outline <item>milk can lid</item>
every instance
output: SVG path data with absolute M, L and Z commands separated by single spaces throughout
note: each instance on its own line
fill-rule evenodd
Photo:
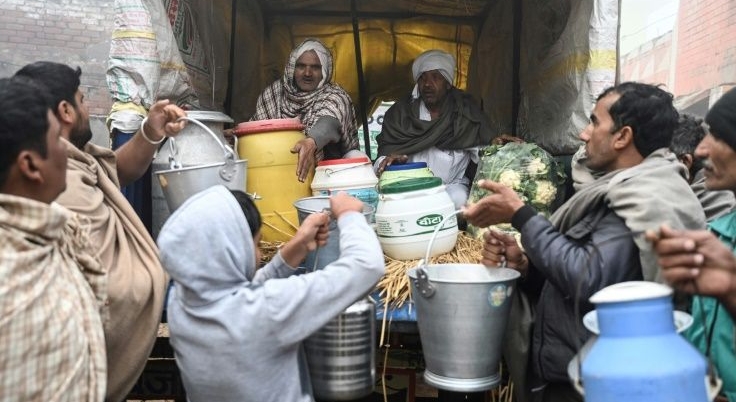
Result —
M 368 163 L 371 161 L 368 157 L 359 157 L 357 158 L 338 159 L 324 160 L 319 162 L 317 166 L 332 166 L 342 164 Z
M 381 186 L 380 191 L 381 193 L 388 194 L 404 193 L 405 192 L 423 190 L 437 187 L 442 185 L 442 179 L 438 177 L 418 177 L 416 178 L 410 178 Z
M 606 303 L 615 303 L 668 297 L 672 295 L 673 291 L 669 286 L 653 282 L 639 281 L 630 281 L 628 282 L 623 282 L 608 286 L 597 292 L 589 299 L 591 303 L 597 304 Z
M 209 121 L 221 123 L 233 123 L 234 121 L 231 117 L 221 112 L 217 111 L 189 110 L 191 111 L 187 111 L 187 117 L 203 122 L 207 122 Z
M 385 171 L 396 171 L 416 169 L 420 169 L 427 168 L 427 162 L 409 162 L 411 163 L 397 164 L 393 164 L 385 168 Z
M 238 136 L 260 133 L 280 131 L 293 130 L 301 131 L 305 128 L 298 118 L 292 118 L 288 119 L 277 119 L 261 120 L 245 122 L 240 123 L 233 129 L 233 133 Z

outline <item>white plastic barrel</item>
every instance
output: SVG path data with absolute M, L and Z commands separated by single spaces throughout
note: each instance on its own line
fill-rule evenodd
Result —
M 378 198 L 378 192 L 376 188 L 378 180 L 373 170 L 370 160 L 366 157 L 358 158 L 325 160 L 318 163 L 311 185 L 312 192 L 314 196 L 328 196 L 343 190 L 374 208 L 377 208 Z
M 440 224 L 445 216 L 450 215 L 438 233 L 429 255 L 434 256 L 451 251 L 455 246 L 458 234 L 457 220 L 454 214 L 454 204 L 439 177 L 422 177 L 403 180 L 382 187 L 375 216 L 376 231 L 384 253 L 393 259 L 404 260 L 420 259 L 424 257 L 430 240 L 436 227 Z

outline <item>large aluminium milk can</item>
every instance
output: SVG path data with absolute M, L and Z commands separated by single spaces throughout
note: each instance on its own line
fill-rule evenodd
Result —
M 175 159 L 185 168 L 200 165 L 223 162 L 223 152 L 220 143 L 224 144 L 228 143 L 223 135 L 224 123 L 233 123 L 232 118 L 220 112 L 214 111 L 187 111 L 187 116 L 202 123 L 218 136 L 219 142 L 213 140 L 210 134 L 195 124 L 188 124 L 175 138 L 178 151 Z M 152 181 L 152 230 L 154 239 L 170 214 L 165 196 L 158 180 L 154 177 Z M 166 141 L 154 157 L 152 168 L 152 172 L 161 171 L 171 169 L 170 162 L 171 150 Z

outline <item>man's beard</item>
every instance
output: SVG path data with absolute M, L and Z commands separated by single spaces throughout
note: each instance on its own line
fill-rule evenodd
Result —
M 74 127 L 70 134 L 70 141 L 73 145 L 79 149 L 81 149 L 90 141 L 93 135 L 88 124 L 86 127 Z

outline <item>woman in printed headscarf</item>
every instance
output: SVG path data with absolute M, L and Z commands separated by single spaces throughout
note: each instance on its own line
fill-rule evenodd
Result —
M 281 79 L 274 82 L 259 96 L 256 107 L 256 111 L 251 120 L 298 118 L 305 126 L 306 137 L 295 144 L 291 151 L 298 154 L 297 177 L 303 182 L 319 160 L 342 158 L 352 150 L 358 150 L 357 123 L 354 108 L 350 97 L 344 89 L 337 84 L 331 82 L 333 71 L 333 60 L 330 52 L 323 43 L 316 39 L 307 39 L 292 51 Z
M 385 114 L 381 132 L 377 137 L 379 159 L 375 162 L 376 175 L 380 175 L 385 168 L 393 163 L 426 162 L 435 175 L 442 178 L 449 194 L 458 208 L 464 205 L 468 197 L 470 180 L 465 174 L 471 162 L 477 163 L 479 159 L 479 148 L 490 144 L 493 135 L 487 118 L 469 95 L 453 86 L 455 74 L 455 58 L 448 53 L 440 50 L 429 50 L 417 57 L 412 66 L 413 76 L 416 84 L 412 93 L 409 97 L 397 101 Z

